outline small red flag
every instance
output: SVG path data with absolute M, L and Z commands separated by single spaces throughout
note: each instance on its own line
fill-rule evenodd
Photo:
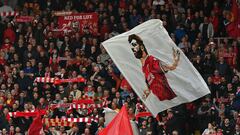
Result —
M 40 133 L 43 127 L 41 116 L 40 113 L 33 121 L 29 128 L 28 133 L 30 135 L 41 135 L 41 133 Z
M 99 133 L 99 135 L 133 135 L 132 127 L 130 123 L 126 107 L 125 108 L 125 104 L 120 111 L 109 124 L 106 128 L 102 129 Z

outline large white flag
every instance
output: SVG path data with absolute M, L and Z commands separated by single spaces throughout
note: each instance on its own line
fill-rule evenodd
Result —
M 130 84 L 136 93 L 155 117 L 160 112 L 183 103 L 190 102 L 210 93 L 209 89 L 201 76 L 181 50 L 179 49 L 171 39 L 163 26 L 161 21 L 157 19 L 153 19 L 139 25 L 129 31 L 107 40 L 102 43 L 104 47 L 121 72 Z

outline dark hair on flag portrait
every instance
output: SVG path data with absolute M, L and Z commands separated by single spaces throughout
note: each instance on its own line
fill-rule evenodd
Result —
M 128 39 L 129 44 L 130 43 L 134 40 L 136 40 L 137 43 L 144 48 L 144 50 L 148 55 L 148 52 L 144 44 L 142 39 L 137 35 L 135 34 L 133 34 L 129 36 Z

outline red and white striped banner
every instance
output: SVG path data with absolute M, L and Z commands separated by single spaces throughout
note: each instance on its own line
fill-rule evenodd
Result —
M 44 124 L 48 127 L 55 126 L 59 126 L 72 127 L 74 123 L 75 122 L 68 122 L 68 121 L 57 118 L 53 119 L 47 118 L 43 118 L 42 120 Z
M 83 104 L 79 104 L 73 103 L 70 105 L 69 110 L 72 109 L 85 109 L 92 108 L 90 109 L 97 108 L 102 108 L 107 106 L 108 104 L 108 102 L 106 101 L 102 102 L 104 103 L 94 104 L 89 105 Z
M 27 112 L 10 112 L 7 114 L 11 117 L 33 117 L 39 115 L 37 114 L 44 115 L 46 114 L 46 110 L 39 110 L 41 111 Z
M 44 109 L 42 110 L 31 112 L 9 112 L 6 117 L 7 121 L 8 120 L 12 117 L 16 118 L 19 117 L 34 117 L 40 114 L 40 115 L 44 115 L 48 112 Z
M 43 118 L 43 120 L 42 120 L 45 125 L 49 127 L 52 126 L 67 126 L 72 127 L 74 123 L 80 123 L 82 122 L 90 124 L 94 121 L 94 122 L 98 122 L 98 116 L 97 118 L 87 117 L 84 117 L 80 118 L 57 118 L 53 119 L 47 118 Z
M 69 103 L 57 104 L 52 104 L 51 103 L 50 108 L 53 109 L 61 107 L 72 107 L 73 109 L 73 106 L 78 106 L 78 104 L 94 104 L 94 101 L 90 99 L 83 99 L 79 100 L 74 100 L 73 103 Z
M 10 117 L 15 117 L 17 114 L 17 112 L 9 112 L 8 115 Z
M 6 12 L 0 12 L 0 16 L 18 16 L 19 14 L 19 12 L 13 11 L 8 11 Z
M 87 109 L 88 112 L 86 113 L 90 114 L 93 110 L 95 108 L 100 108 L 105 106 L 105 104 L 93 104 L 89 105 L 83 104 L 73 104 L 75 103 L 71 104 L 68 110 L 67 109 L 67 113 L 71 113 L 72 109 L 77 109 L 75 110 L 82 109 Z
M 103 101 L 108 102 L 107 99 L 107 97 L 96 97 L 85 95 L 83 95 L 82 98 L 84 100 L 88 100 L 99 101 Z M 73 103 L 78 102 L 77 100 L 73 100 Z
M 76 82 L 85 82 L 85 79 L 82 77 L 78 77 L 78 78 L 64 79 L 55 79 L 54 84 L 57 85 L 64 83 L 66 83 L 73 82 L 71 83 Z
M 97 104 L 93 104 L 92 107 L 95 108 L 101 108 L 105 107 L 110 103 L 107 101 L 102 102 L 104 103 Z
M 71 103 L 65 103 L 61 104 L 52 104 L 50 105 L 50 109 L 54 110 L 55 108 L 66 107 L 64 108 L 70 107 Z
M 43 83 L 54 83 L 55 82 L 55 78 L 45 77 L 36 77 L 34 81 L 34 82 Z
M 44 77 L 36 77 L 34 81 L 34 82 L 43 83 L 54 83 L 56 85 L 63 84 L 61 83 L 76 82 L 85 82 L 85 79 L 82 77 L 67 79 L 60 79 L 56 78 Z
M 72 103 L 74 104 L 71 104 L 68 110 L 75 109 L 87 109 L 91 106 L 90 105 L 82 104 L 78 104 Z
M 97 120 L 93 118 L 88 117 L 85 117 L 81 118 L 63 118 L 61 119 L 69 122 L 73 122 L 80 123 L 80 122 L 91 123 L 92 121 L 97 122 Z
M 91 105 L 79 104 L 71 104 L 69 108 L 68 108 L 66 113 L 69 114 L 71 114 L 73 109 L 79 110 L 80 109 L 86 109 L 87 110 L 87 114 L 90 114 L 92 111 L 93 109 L 89 106 Z

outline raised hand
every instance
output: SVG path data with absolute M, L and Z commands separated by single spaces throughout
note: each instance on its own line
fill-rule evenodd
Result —
M 144 93 L 142 98 L 144 99 L 142 100 L 146 100 L 146 99 L 149 95 L 151 92 L 149 89 L 145 89 L 147 90 L 144 90 Z
M 178 63 L 178 62 L 180 59 L 180 54 L 179 50 L 172 48 L 173 52 L 173 57 L 174 63 Z

